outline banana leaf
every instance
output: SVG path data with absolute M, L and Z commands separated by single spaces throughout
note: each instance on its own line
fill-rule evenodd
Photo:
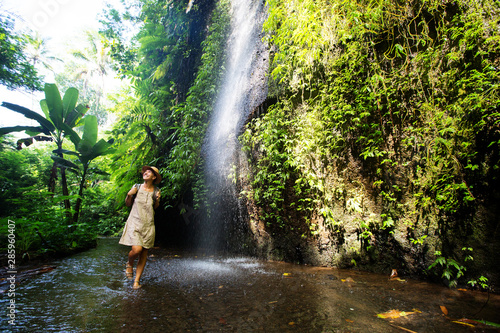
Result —
M 79 120 L 83 117 L 88 110 L 89 109 L 88 107 L 81 104 L 80 103 L 77 107 L 70 111 L 69 110 L 66 116 L 65 120 L 65 124 L 66 124 L 71 128 L 75 127 L 75 126 Z
M 13 126 L 11 127 L 6 127 L 0 128 L 0 136 L 13 132 L 28 131 L 33 135 L 33 134 L 37 134 L 44 131 L 42 127 L 30 126 Z M 48 135 L 51 133 L 43 133 Z
M 23 115 L 27 118 L 32 119 L 36 121 L 41 125 L 43 129 L 42 131 L 46 134 L 55 130 L 55 128 L 54 124 L 44 117 L 36 112 L 33 111 L 27 108 L 14 104 L 6 102 L 2 102 L 2 106 L 11 110 L 15 112 L 19 113 Z
M 65 93 L 62 101 L 63 105 L 63 119 L 65 120 L 70 113 L 70 112 L 74 110 L 76 106 L 79 94 L 78 90 L 73 87 L 71 87 L 67 89 Z
M 56 162 L 58 166 L 65 168 L 70 171 L 80 174 L 80 170 L 78 166 L 74 163 L 61 157 L 52 155 L 51 158 Z
M 58 89 L 56 85 L 47 83 L 45 86 L 45 100 L 47 104 L 48 109 L 50 118 L 54 124 L 56 128 L 61 128 L 63 121 L 63 103 Z
M 52 151 L 52 153 L 57 154 L 65 154 L 70 155 L 79 156 L 79 153 L 77 152 L 64 149 L 56 149 Z

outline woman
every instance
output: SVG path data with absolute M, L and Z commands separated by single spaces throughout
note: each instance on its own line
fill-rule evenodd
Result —
M 133 276 L 133 265 L 136 258 L 139 257 L 136 270 L 136 276 L 134 282 L 133 288 L 137 289 L 141 287 L 139 283 L 146 264 L 148 250 L 154 246 L 155 235 L 154 216 L 154 210 L 159 206 L 160 196 L 160 191 L 155 185 L 160 183 L 161 177 L 157 168 L 150 166 L 143 166 L 142 169 L 143 184 L 135 184 L 127 194 L 126 201 L 126 205 L 132 207 L 121 238 L 118 243 L 132 247 L 128 255 L 128 261 L 126 267 L 126 276 L 131 280 Z

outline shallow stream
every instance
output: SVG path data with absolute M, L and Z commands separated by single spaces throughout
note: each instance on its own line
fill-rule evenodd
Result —
M 387 276 L 355 271 L 303 266 L 245 258 L 205 257 L 153 248 L 142 280 L 143 288 L 133 290 L 131 281 L 126 279 L 124 272 L 128 248 L 117 244 L 118 239 L 100 239 L 97 248 L 54 262 L 57 267 L 51 271 L 23 281 L 16 288 L 16 326 L 9 325 L 6 317 L 2 315 L 0 329 L 5 331 L 22 332 L 246 332 L 489 332 L 499 331 L 491 326 L 453 322 L 462 318 L 500 322 L 500 296 L 477 292 L 452 290 L 437 285 L 403 278 L 390 281 Z M 8 300 L 3 291 L 1 305 L 6 310 Z M 399 318 L 381 318 L 376 315 L 388 313 Z M 441 307 L 449 312 L 446 317 Z

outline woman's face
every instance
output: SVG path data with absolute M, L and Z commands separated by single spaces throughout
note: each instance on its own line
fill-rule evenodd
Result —
M 156 178 L 155 174 L 150 170 L 149 169 L 147 170 L 143 173 L 143 180 L 150 180 L 154 181 Z

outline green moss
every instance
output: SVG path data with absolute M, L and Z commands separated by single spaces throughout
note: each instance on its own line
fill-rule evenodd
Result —
M 420 274 L 433 262 L 433 250 L 439 248 L 447 258 L 455 260 L 455 250 L 469 245 L 474 229 L 491 225 L 491 217 L 477 216 L 479 207 L 484 207 L 497 192 L 499 163 L 499 53 L 500 39 L 497 29 L 500 9 L 496 1 L 487 1 L 481 6 L 459 1 L 454 2 L 388 1 L 374 2 L 288 1 L 268 1 L 269 17 L 265 25 L 269 42 L 275 50 L 270 73 L 272 91 L 279 100 L 266 115 L 250 124 L 242 138 L 251 159 L 253 200 L 266 213 L 262 216 L 269 228 L 304 235 L 312 245 L 320 232 L 335 237 L 334 227 L 353 216 L 359 221 L 355 230 L 346 230 L 346 236 L 356 234 L 366 259 L 387 250 L 396 258 L 403 260 L 409 273 Z

